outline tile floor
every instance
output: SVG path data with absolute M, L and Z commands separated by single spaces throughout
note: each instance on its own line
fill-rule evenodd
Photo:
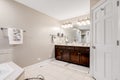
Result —
M 55 60 L 46 60 L 48 61 L 44 61 L 39 63 L 25 68 L 25 77 L 27 78 L 36 77 L 40 74 L 44 76 L 45 80 L 94 80 L 88 73 L 88 71 L 89 69 L 85 67 L 78 66 L 73 64 L 70 64 L 68 63 Z

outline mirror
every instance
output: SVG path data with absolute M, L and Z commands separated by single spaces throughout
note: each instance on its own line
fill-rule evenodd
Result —
M 76 24 L 74 25 L 72 26 L 74 27 L 68 28 L 63 28 L 65 35 L 67 38 L 68 39 L 68 43 L 74 43 L 72 42 L 81 43 L 90 43 L 90 25 L 86 25 L 80 26 Z
M 73 44 L 77 45 L 78 44 L 83 46 L 84 45 L 89 46 L 90 44 L 90 17 L 89 16 L 91 15 L 88 14 L 83 16 L 73 18 L 71 19 L 64 20 L 59 23 L 61 23 L 61 27 L 60 30 L 61 28 L 60 32 L 59 32 L 55 35 L 53 35 L 53 42 L 56 44 L 72 44 L 73 46 Z

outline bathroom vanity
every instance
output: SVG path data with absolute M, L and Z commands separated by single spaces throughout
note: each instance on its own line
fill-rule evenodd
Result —
M 62 45 L 55 45 L 55 56 L 56 60 L 58 60 L 67 62 L 76 64 L 84 66 L 89 67 L 90 63 L 89 64 L 90 56 L 90 47 L 86 46 L 76 46 Z

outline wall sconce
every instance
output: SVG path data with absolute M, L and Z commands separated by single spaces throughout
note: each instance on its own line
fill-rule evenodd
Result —
M 57 33 L 57 37 L 64 37 L 64 34 L 62 33 Z
M 65 37 L 64 36 L 64 34 L 62 33 L 57 33 L 57 35 L 50 34 L 51 38 L 51 42 L 54 43 L 54 39 L 59 38 Z

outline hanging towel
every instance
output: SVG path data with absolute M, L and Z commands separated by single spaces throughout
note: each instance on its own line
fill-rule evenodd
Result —
M 16 44 L 23 44 L 23 30 L 14 28 L 8 28 L 8 34 L 9 44 L 13 45 Z

